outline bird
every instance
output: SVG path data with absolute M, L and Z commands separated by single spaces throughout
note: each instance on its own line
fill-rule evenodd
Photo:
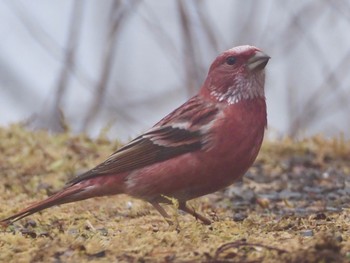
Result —
M 164 218 L 171 225 L 173 221 L 163 206 L 176 200 L 178 209 L 193 216 L 208 226 L 212 221 L 189 206 L 186 201 L 218 191 L 232 184 L 243 176 L 255 160 L 259 152 L 267 125 L 267 113 L 264 87 L 265 83 L 265 69 L 270 57 L 257 47 L 246 45 L 234 47 L 225 51 L 218 55 L 211 65 L 206 78 L 196 95 L 166 116 L 145 132 L 111 154 L 106 160 L 90 170 L 75 177 L 67 183 L 61 190 L 41 201 L 37 202 L 10 216 L 0 221 L 2 226 L 7 226 L 27 216 L 53 206 L 83 200 L 94 197 L 124 194 L 149 202 Z

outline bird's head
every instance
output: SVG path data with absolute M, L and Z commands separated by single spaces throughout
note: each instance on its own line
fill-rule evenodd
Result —
M 212 64 L 209 70 L 207 78 L 201 90 L 202 94 L 214 98 L 220 102 L 226 102 L 230 104 L 236 103 L 242 100 L 253 99 L 259 97 L 264 98 L 264 88 L 265 76 L 264 69 L 268 62 L 270 57 L 254 46 L 245 45 L 232 48 L 219 55 Z

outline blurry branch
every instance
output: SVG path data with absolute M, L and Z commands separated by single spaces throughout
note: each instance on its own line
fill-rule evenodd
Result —
M 288 22 L 287 26 L 286 26 L 280 30 L 280 36 L 276 37 L 276 34 L 266 35 L 272 37 L 269 39 L 267 38 L 265 42 L 266 46 L 268 46 L 270 50 L 278 50 L 285 56 L 289 56 L 296 47 L 303 42 L 299 41 L 308 34 L 315 23 L 323 17 L 319 14 L 323 14 L 322 10 L 323 6 L 320 2 L 316 1 L 311 1 L 306 3 L 302 9 L 292 16 L 292 17 Z M 289 6 L 285 6 L 291 2 L 283 1 L 275 1 L 281 6 L 281 10 L 287 10 Z M 299 25 L 299 21 L 302 17 L 305 20 L 302 26 Z M 284 41 L 276 41 L 276 38 L 282 40 Z M 275 56 L 277 55 L 275 51 Z M 304 26 L 307 25 L 307 27 Z
M 261 14 L 260 10 L 263 9 L 259 6 L 262 5 L 266 5 L 266 1 L 249 1 L 245 4 L 250 6 L 246 9 L 249 9 L 249 13 L 243 16 L 241 11 L 236 12 L 239 18 L 243 19 L 244 16 L 245 21 L 243 23 L 243 21 L 238 25 L 237 24 L 237 29 L 238 33 L 234 35 L 238 38 L 234 41 L 243 41 L 246 43 L 251 43 L 251 41 L 257 39 L 257 33 L 255 33 L 259 30 L 257 26 L 261 21 Z
M 11 11 L 16 15 L 25 28 L 35 41 L 55 59 L 61 61 L 63 61 L 66 53 L 64 48 L 60 47 L 58 43 L 49 35 L 41 25 L 41 23 L 35 20 L 35 16 L 29 14 L 25 9 L 18 1 L 12 0 L 7 0 L 6 2 L 9 6 Z M 94 86 L 94 82 L 88 76 L 84 71 L 81 66 L 76 63 L 72 63 L 67 66 L 70 66 L 69 70 L 74 74 L 77 79 L 82 85 L 86 87 L 90 87 Z
M 147 104 L 145 105 L 154 103 L 154 101 L 161 102 L 166 98 L 170 96 L 169 95 L 170 91 L 166 89 L 162 89 L 151 97 L 151 96 L 141 98 L 137 99 L 133 99 L 129 101 L 125 101 L 122 105 L 127 108 L 136 107 L 139 105 L 145 104 Z M 180 92 L 182 89 L 182 87 L 180 87 L 176 86 L 176 88 L 171 92 Z M 167 103 L 169 102 L 164 102 Z
M 303 128 L 301 125 L 302 118 L 304 117 L 305 106 L 308 107 L 308 105 L 301 106 L 294 85 L 290 84 L 294 82 L 294 79 L 291 79 L 291 75 L 286 75 L 286 83 L 290 83 L 287 87 L 287 112 L 289 120 L 289 127 L 288 129 L 290 136 L 295 137 L 299 131 Z M 308 42 L 312 52 L 316 53 L 315 58 L 323 59 L 322 53 L 319 46 L 308 33 L 305 28 L 301 20 L 303 13 L 309 13 L 313 6 L 312 4 L 308 6 L 301 9 L 297 14 L 291 15 L 290 23 L 287 26 L 283 32 L 295 32 L 288 35 L 302 35 Z M 316 23 L 315 15 L 307 17 L 313 22 L 311 23 Z M 327 61 L 323 61 L 318 65 L 325 65 Z M 283 50 L 288 54 L 287 50 L 287 49 Z M 283 8 L 286 8 L 285 3 Z M 317 15 L 316 18 L 320 18 Z M 310 21 L 307 23 L 310 25 Z M 327 68 L 325 72 L 328 72 Z M 297 82 L 295 85 L 299 85 Z M 294 42 L 289 42 L 290 44 Z
M 170 63 L 178 73 L 183 68 L 180 64 L 179 57 L 181 57 L 176 47 L 175 42 L 171 37 L 172 33 L 168 29 L 163 27 L 164 23 L 161 21 L 157 20 L 157 13 L 155 13 L 153 8 L 149 7 L 145 2 L 142 8 L 144 12 L 138 14 L 142 19 L 156 40 L 156 43 L 164 50 L 163 54 L 169 57 Z M 209 47 L 216 51 L 220 48 L 217 40 L 215 28 L 209 23 L 208 16 L 205 6 L 201 0 L 193 2 L 195 9 L 195 11 L 199 18 L 199 24 L 203 26 L 197 26 L 204 34 L 209 43 Z M 120 117 L 125 118 L 131 118 L 130 114 L 126 112 L 124 115 L 125 108 L 136 108 L 141 105 L 145 105 L 161 101 L 160 98 L 169 94 L 169 91 L 165 90 L 159 92 L 151 97 L 144 98 L 141 100 L 134 100 L 122 101 L 117 104 L 108 103 L 109 105 L 110 112 L 117 112 Z M 201 68 L 206 71 L 208 65 L 203 65 L 197 61 L 196 67 L 193 67 L 197 70 Z M 193 18 L 193 13 L 186 12 L 186 19 L 188 20 L 189 26 L 191 26 L 189 21 Z M 198 88 L 203 79 L 198 76 L 198 83 L 193 87 L 196 89 Z M 200 47 L 198 43 L 194 43 L 194 44 L 198 54 Z M 187 74 L 187 76 L 192 78 L 195 76 Z M 192 38 L 196 39 L 192 32 L 191 31 Z M 201 57 L 199 54 L 196 60 Z M 142 122 L 142 120 L 138 120 L 138 122 Z M 176 88 L 180 91 L 179 87 Z M 186 55 L 182 56 L 186 58 Z M 185 83 L 185 80 L 181 81 Z M 127 121 L 131 120 L 125 119 Z M 109 96 L 108 100 L 110 100 Z
M 75 0 L 74 3 L 71 16 L 71 20 L 69 24 L 70 29 L 68 35 L 66 47 L 66 51 L 59 78 L 57 84 L 54 98 L 55 100 L 51 110 L 48 114 L 48 119 L 50 123 L 49 127 L 55 128 L 59 127 L 58 123 L 61 123 L 59 114 L 57 114 L 59 110 L 65 111 L 60 109 L 62 100 L 69 83 L 69 79 L 70 69 L 74 67 L 76 53 L 75 52 L 78 45 L 79 34 L 81 30 L 82 15 L 84 8 L 84 1 Z M 60 129 L 55 131 L 60 131 L 64 127 L 60 127 Z
M 190 1 L 180 0 L 176 2 L 180 20 L 180 30 L 181 28 L 183 46 L 182 50 L 184 62 L 185 85 L 189 96 L 191 96 L 197 92 L 204 79 L 206 72 L 207 74 L 208 65 L 204 65 L 203 58 L 210 52 L 216 55 L 219 51 L 220 47 L 218 39 L 223 39 L 218 36 L 219 32 L 212 23 L 204 1 Z M 202 48 L 206 51 L 201 52 Z M 210 60 L 214 59 L 210 56 Z
M 156 40 L 157 40 L 156 43 L 164 50 L 164 54 L 168 56 L 172 60 L 172 64 L 176 71 L 177 71 L 181 70 L 178 64 L 178 59 L 179 55 L 175 44 L 168 29 L 164 29 L 160 20 L 156 19 L 156 14 L 153 10 L 153 9 L 148 7 L 148 5 L 144 4 L 143 8 L 148 14 L 148 16 L 147 16 L 140 14 L 141 17 L 145 23 L 145 24 L 153 35 Z
M 132 15 L 137 6 L 140 2 L 140 0 L 136 0 L 125 2 L 126 1 L 115 0 L 112 5 L 111 10 L 109 17 L 109 26 L 105 46 L 103 49 L 104 53 L 102 58 L 103 64 L 100 72 L 100 76 L 95 90 L 95 97 L 90 108 L 87 112 L 82 124 L 82 129 L 85 131 L 91 124 L 97 115 L 101 107 L 105 97 L 108 81 L 110 78 L 110 74 L 112 69 L 112 65 L 116 49 L 116 43 L 117 37 L 121 30 L 124 23 L 131 13 Z M 113 102 L 117 104 L 117 101 Z
M 271 20 L 270 18 L 274 16 L 274 8 L 273 1 L 266 1 L 262 2 L 262 1 L 258 3 L 264 3 L 267 9 L 265 16 L 268 19 L 262 23 L 262 21 L 258 22 L 261 24 L 265 24 L 262 26 L 261 27 L 260 32 L 256 32 L 257 36 L 258 34 L 257 41 L 259 43 L 264 43 L 265 45 L 266 40 L 266 36 L 271 35 L 272 32 L 270 24 L 269 24 Z M 269 46 L 263 45 L 267 47 Z
M 349 108 L 349 99 L 346 94 L 342 94 L 340 88 L 342 83 L 338 79 L 345 78 L 345 75 L 349 73 L 343 70 L 350 68 L 350 50 L 343 58 L 336 68 L 328 74 L 325 78 L 323 83 L 320 87 L 315 90 L 314 94 L 312 94 L 302 106 L 302 112 L 297 116 L 290 122 L 290 127 L 289 131 L 292 136 L 295 136 L 300 129 L 304 129 L 311 126 L 318 121 L 321 116 L 323 119 L 325 114 L 330 114 L 334 113 L 334 110 L 344 109 L 344 107 Z M 341 93 L 337 95 L 338 103 L 331 101 L 328 107 L 325 104 L 325 100 L 335 94 L 336 90 L 337 90 Z M 344 77 L 339 74 L 343 73 Z M 322 105 L 318 104 L 322 103 Z
M 114 0 L 109 8 L 109 21 L 106 31 L 101 67 L 98 73 L 98 81 L 93 81 L 79 65 L 76 56 L 83 16 L 84 2 L 78 0 L 74 1 L 66 47 L 61 47 L 45 28 L 26 8 L 27 3 L 16 0 L 7 0 L 6 3 L 33 39 L 53 58 L 62 62 L 55 93 L 53 109 L 57 110 L 63 103 L 72 73 L 82 85 L 91 89 L 95 95 L 80 126 L 85 130 L 95 121 L 98 114 L 103 111 L 104 116 L 120 116 L 123 122 L 138 121 L 129 109 L 141 109 L 140 104 L 165 103 L 163 99 L 169 91 L 163 90 L 151 97 L 135 99 L 129 98 L 124 100 L 117 94 L 109 94 L 108 87 L 111 77 L 116 50 L 121 31 L 126 28 L 126 20 L 134 14 L 139 3 L 143 3 L 143 8 L 139 15 L 155 40 L 176 71 L 180 72 L 178 88 L 185 87 L 188 95 L 194 94 L 203 80 L 203 74 L 208 65 L 203 66 L 203 58 L 213 51 L 218 52 L 222 47 L 222 38 L 216 24 L 210 18 L 211 13 L 207 6 L 208 2 L 203 0 L 191 1 L 180 0 L 171 2 L 172 10 L 179 19 L 178 24 L 169 29 L 159 15 L 157 8 L 146 1 L 136 0 Z M 247 1 L 236 5 L 244 8 L 244 14 L 240 9 L 232 10 L 231 15 L 236 21 L 243 21 L 238 25 L 232 25 L 233 30 L 225 35 L 238 41 L 258 41 L 262 38 L 265 46 L 277 57 L 287 60 L 287 56 L 293 56 L 297 48 L 307 46 L 306 50 L 312 59 L 307 65 L 313 65 L 313 70 L 319 70 L 325 75 L 322 84 L 308 97 L 298 94 L 299 91 L 303 92 L 298 76 L 291 74 L 294 64 L 286 72 L 286 82 L 288 86 L 287 109 L 289 121 L 289 133 L 294 137 L 301 130 L 311 127 L 319 121 L 339 110 L 348 112 L 350 108 L 348 95 L 342 88 L 346 85 L 343 80 L 347 77 L 347 68 L 349 68 L 350 52 L 345 55 L 338 66 L 331 68 L 327 60 L 330 56 L 322 51 L 329 42 L 323 42 L 319 33 L 326 33 L 319 28 L 324 19 L 345 20 L 350 23 L 350 4 L 346 1 L 309 1 L 296 5 L 286 1 L 270 1 L 268 7 L 264 9 L 266 3 Z M 24 97 L 24 88 L 12 87 L 5 92 Z M 58 115 L 46 111 L 50 123 L 58 123 Z M 278 17 L 287 15 L 286 24 L 277 25 Z M 262 23 L 272 23 L 260 30 Z M 339 32 L 339 39 L 346 41 L 345 37 Z M 278 31 L 270 34 L 271 26 Z M 8 77 L 5 70 L 0 76 Z M 32 97 L 35 91 L 28 88 Z M 177 48 L 178 42 L 182 44 L 181 49 Z M 311 85 L 311 80 L 303 85 Z M 180 33 L 178 38 L 178 28 Z
M 340 16 L 348 20 L 349 23 L 350 21 L 350 5 L 348 1 L 330 1 L 329 4 L 331 8 L 332 8 L 338 13 L 337 16 L 340 17 Z
M 68 39 L 67 37 L 66 51 L 64 59 L 64 63 L 62 63 L 62 67 L 58 82 L 57 83 L 55 100 L 54 107 L 56 108 L 60 107 L 62 99 L 68 84 L 69 78 L 69 69 L 72 68 L 75 62 L 76 49 L 78 45 L 79 34 L 81 30 L 82 19 L 82 15 L 84 7 L 84 1 L 75 0 L 74 3 L 71 18 L 69 34 Z
M 338 103 L 331 101 L 330 107 L 325 107 L 326 99 L 336 94 L 337 91 L 342 93 L 341 86 L 340 77 L 336 78 L 342 68 L 347 68 L 343 66 L 350 58 L 350 52 L 340 64 L 337 69 L 333 71 L 329 68 L 329 64 L 325 55 L 323 55 L 320 45 L 312 35 L 305 32 L 305 23 L 310 27 L 310 20 L 314 23 L 320 18 L 319 13 L 312 12 L 313 16 L 307 10 L 308 16 L 308 22 L 301 23 L 300 19 L 305 17 L 299 14 L 305 14 L 305 10 L 301 10 L 298 15 L 294 15 L 291 20 L 294 24 L 290 24 L 294 29 L 289 28 L 284 31 L 295 31 L 296 30 L 302 34 L 306 43 L 309 47 L 309 51 L 315 54 L 313 58 L 319 60 L 313 64 L 323 67 L 320 72 L 331 72 L 324 80 L 323 84 L 313 92 L 305 102 L 303 103 L 297 101 L 298 96 L 295 96 L 296 89 L 292 86 L 288 86 L 288 100 L 287 109 L 290 120 L 289 125 L 289 132 L 292 137 L 297 135 L 298 131 L 307 129 L 317 122 L 322 115 L 332 114 L 340 108 L 349 108 L 349 101 L 346 95 L 340 93 L 336 98 L 338 99 Z M 288 83 L 293 82 L 289 80 Z M 309 9 L 310 5 L 306 8 Z
M 189 96 L 195 94 L 200 84 L 199 75 L 196 69 L 198 64 L 197 58 L 198 52 L 198 43 L 194 40 L 195 36 L 191 30 L 190 12 L 188 12 L 185 2 L 188 3 L 188 2 L 183 0 L 179 0 L 177 3 L 178 10 L 180 18 L 180 27 L 182 31 L 183 48 L 184 58 L 184 67 L 185 79 L 187 91 Z
M 83 86 L 92 89 L 92 87 L 96 86 L 92 80 L 82 71 L 75 59 L 76 52 L 76 48 L 78 45 L 78 32 L 81 25 L 82 19 L 81 17 L 83 12 L 78 6 L 83 5 L 83 1 L 75 1 L 71 22 L 72 29 L 71 27 L 67 43 L 67 50 L 59 45 L 45 30 L 42 26 L 40 22 L 36 21 L 34 16 L 30 15 L 22 5 L 17 1 L 7 1 L 11 11 L 13 11 L 28 32 L 38 44 L 42 46 L 45 51 L 54 58 L 62 62 L 63 67 L 55 93 L 59 94 L 55 99 L 53 111 L 44 116 L 39 116 L 35 113 L 35 117 L 31 120 L 31 126 L 35 127 L 42 126 L 47 127 L 49 124 L 53 130 L 60 130 L 60 112 L 56 110 L 60 105 L 63 99 L 68 80 L 69 73 L 72 73 Z M 131 114 L 126 113 L 122 113 L 122 107 L 116 107 L 120 116 L 126 119 L 132 119 Z M 111 19 L 117 21 L 118 14 L 113 18 L 113 7 L 111 13 Z M 126 3 L 126 5 L 132 7 L 137 1 L 135 0 L 130 3 Z M 51 121 L 53 114 L 55 120 Z M 118 1 L 114 1 L 115 5 Z M 115 106 L 115 101 L 112 102 Z M 77 14 L 74 15 L 75 11 Z
M 8 60 L 3 58 L 0 53 L 0 88 L 1 94 L 8 102 L 12 99 L 15 104 L 17 111 L 21 111 L 26 112 L 34 103 L 38 103 L 40 96 L 38 90 L 34 89 L 32 84 L 27 79 L 23 77 L 19 78 L 18 75 L 18 69 L 13 67 L 12 63 Z
M 179 57 L 177 49 L 171 36 L 171 32 L 167 29 L 163 28 L 161 21 L 156 21 L 156 13 L 152 12 L 154 11 L 145 4 L 143 9 L 147 11 L 147 16 L 140 14 L 145 23 L 153 34 L 161 48 L 163 48 L 165 55 L 169 56 L 173 65 L 177 72 L 183 70 L 185 74 L 182 81 L 186 83 L 186 89 L 189 96 L 196 92 L 203 80 L 203 76 L 206 72 L 208 65 L 203 65 L 200 60 L 203 56 L 199 52 L 203 42 L 208 43 L 209 50 L 216 54 L 220 48 L 217 35 L 219 34 L 211 22 L 210 24 L 210 18 L 204 1 L 179 1 L 174 2 L 177 6 L 178 14 L 180 18 L 180 28 L 182 31 L 182 38 L 184 45 L 181 53 L 184 59 L 185 70 L 179 62 Z M 198 37 L 194 34 L 194 30 L 190 30 L 194 27 L 192 20 L 194 20 L 197 15 L 197 30 L 204 34 L 205 41 L 198 41 Z M 195 13 L 188 10 L 188 2 L 193 5 Z M 204 53 L 208 54 L 208 48 Z
M 218 37 L 218 30 L 214 27 L 212 22 L 210 18 L 210 15 L 207 9 L 204 1 L 194 1 L 193 4 L 195 5 L 195 9 L 199 18 L 200 23 L 207 40 L 209 44 L 211 49 L 217 53 L 221 51 L 220 46 L 218 40 L 223 38 L 222 37 Z

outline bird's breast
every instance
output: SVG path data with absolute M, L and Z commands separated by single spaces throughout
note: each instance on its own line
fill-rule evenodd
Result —
M 127 179 L 126 186 L 126 192 L 131 195 L 150 200 L 159 200 L 162 195 L 174 197 L 181 201 L 185 201 L 191 199 L 213 192 L 228 186 L 241 177 L 253 163 L 260 149 L 264 134 L 264 130 L 266 125 L 266 108 L 264 99 L 258 100 L 244 101 L 223 108 L 222 111 L 208 132 L 209 144 L 208 148 L 184 154 L 160 163 L 158 163 L 130 173 Z

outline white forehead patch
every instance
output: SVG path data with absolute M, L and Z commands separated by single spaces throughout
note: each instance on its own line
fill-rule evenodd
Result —
M 241 45 L 243 46 L 239 46 L 231 48 L 230 51 L 234 51 L 238 53 L 244 52 L 248 50 L 255 49 L 257 49 L 253 46 L 247 45 Z

